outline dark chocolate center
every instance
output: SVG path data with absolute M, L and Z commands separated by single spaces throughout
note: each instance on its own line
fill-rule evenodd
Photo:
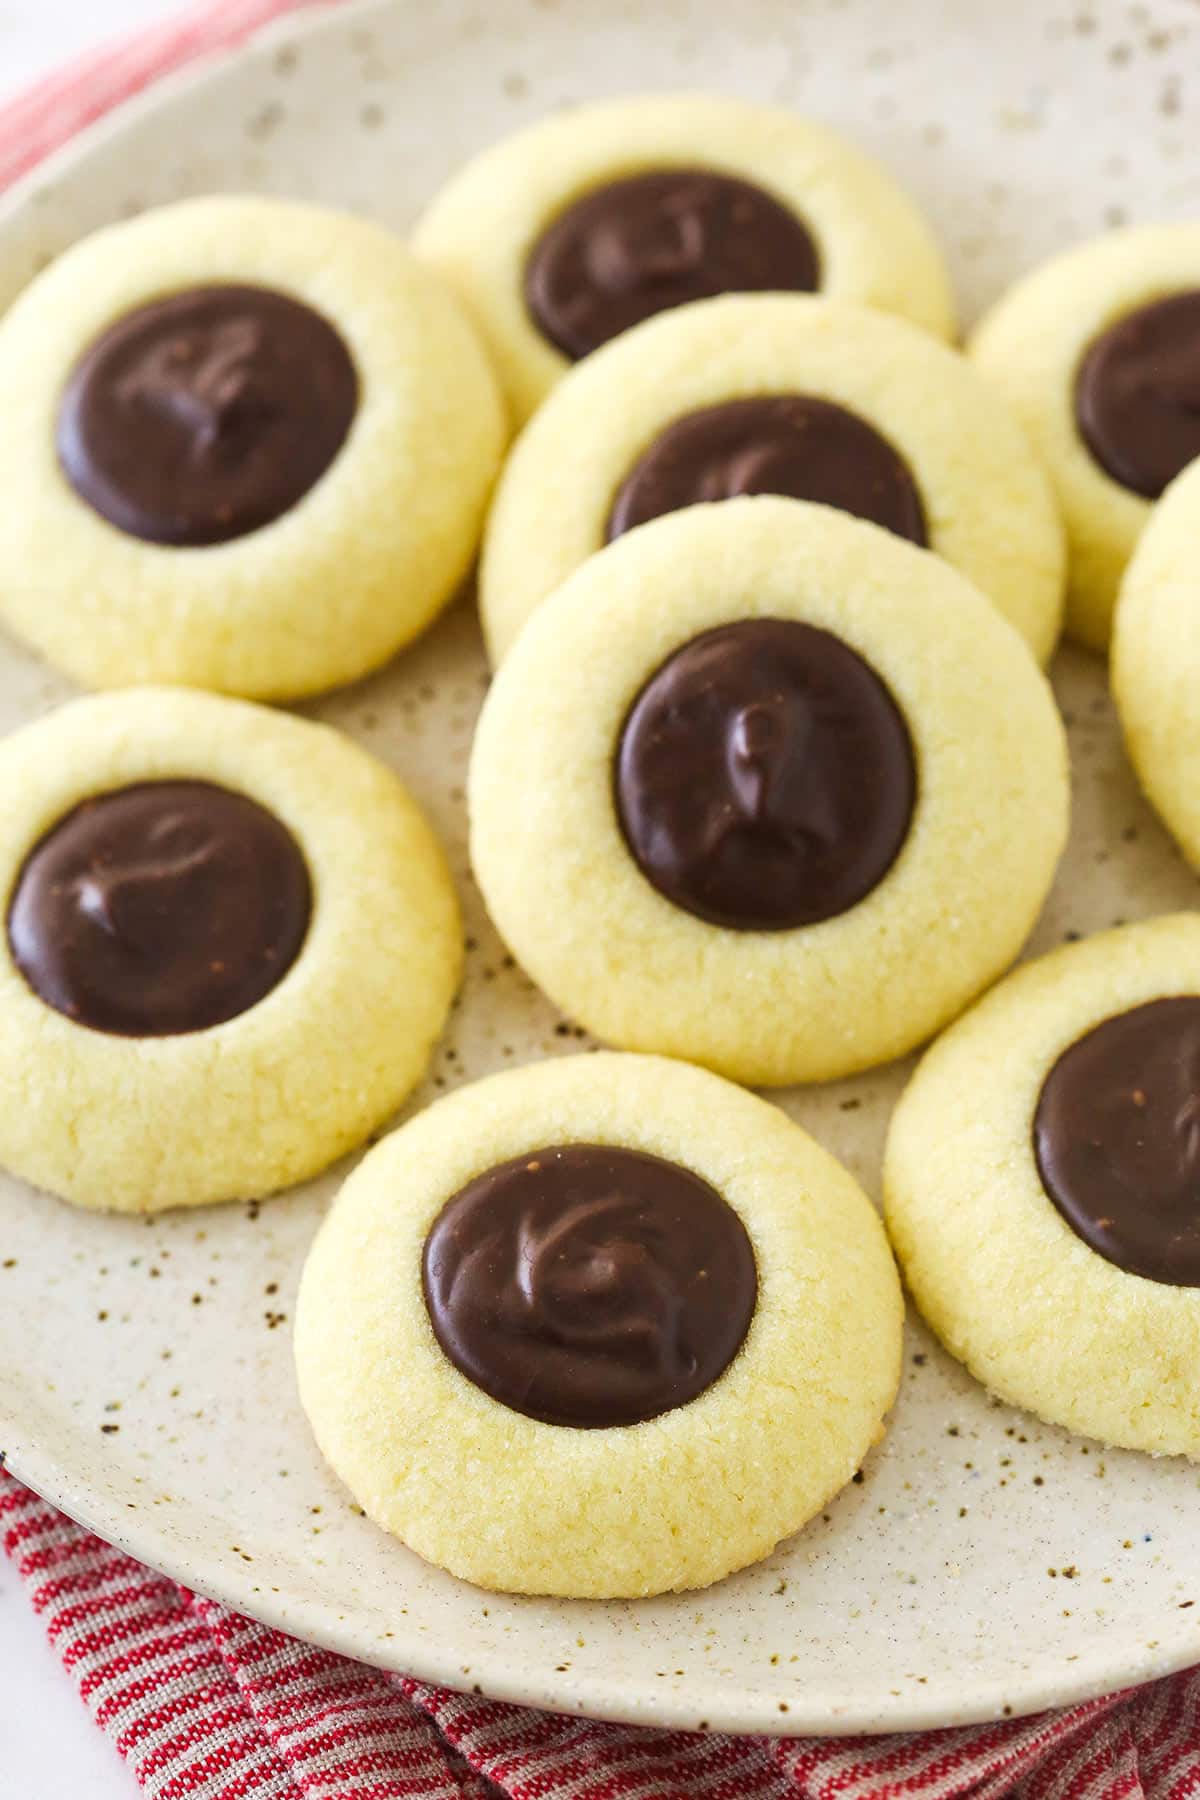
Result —
M 20 872 L 9 909 L 8 936 L 13 957 L 32 990 L 53 1008 L 90 1029 L 131 1037 L 176 1035 L 209 1028 L 248 1010 L 275 987 L 300 952 L 311 917 L 311 883 L 304 859 L 292 835 L 274 815 L 244 796 L 202 781 L 161 781 L 133 785 L 87 800 L 68 813 L 33 848 Z
M 647 448 L 620 486 L 607 524 L 608 542 L 656 517 L 699 503 L 761 493 L 824 503 L 877 524 L 921 546 L 927 543 L 924 508 L 910 468 L 889 441 L 863 418 L 829 401 L 799 393 L 734 400 L 682 415 L 664 429 Z
M 423 1261 L 424 1298 L 435 1334 L 449 1360 L 476 1385 L 507 1407 L 550 1424 L 589 1428 L 630 1425 L 687 1404 L 713 1384 L 733 1360 L 749 1329 L 757 1298 L 756 1264 L 748 1236 L 737 1214 L 708 1182 L 676 1164 L 634 1150 L 587 1144 L 543 1148 L 491 1168 L 449 1200 L 428 1234 Z
M 1094 458 L 1117 483 L 1147 498 L 1155 500 L 1188 463 L 1200 456 L 1200 289 L 1173 294 L 1129 313 L 1103 332 L 1089 347 L 1079 367 L 1074 395 L 1078 429 Z
M 1034 1121 L 1034 1152 L 1045 1191 L 1069 1225 L 1093 1250 L 1130 1273 L 1176 1287 L 1200 1287 L 1200 997 L 1188 995 L 1152 1001 L 1103 1021 L 1072 1045 L 1054 1063 L 1041 1090 Z
M 357 411 L 359 386 L 355 367 L 340 334 L 319 313 L 281 293 L 255 287 L 228 285 L 191 289 L 139 308 L 117 321 L 85 352 L 70 376 L 59 410 L 56 445 L 61 468 L 78 494 L 111 524 L 141 540 L 175 546 L 211 545 L 241 537 L 282 516 L 312 488 L 340 451 Z
M 756 618 L 717 628 L 685 644 L 652 676 L 632 706 L 619 739 L 615 770 L 616 805 L 627 844 L 644 875 L 668 900 L 703 919 L 740 930 L 779 930 L 815 923 L 851 909 L 875 887 L 893 864 L 909 830 L 916 794 L 914 756 L 906 724 L 887 688 L 863 658 L 835 635 L 801 622 Z
M 820 277 L 818 252 L 805 225 L 785 206 L 754 184 L 703 168 L 666 168 L 623 178 L 593 190 L 568 206 L 549 226 L 534 247 L 525 270 L 526 307 L 542 333 L 571 359 L 580 359 L 620 333 L 660 311 L 724 293 L 775 290 L 815 291 Z

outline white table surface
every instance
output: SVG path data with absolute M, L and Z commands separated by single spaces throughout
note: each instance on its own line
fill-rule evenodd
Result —
M 28 1606 L 12 1569 L 0 1558 L 0 1744 L 3 1756 L 5 1794 L 28 1800 L 131 1800 L 140 1791 L 118 1756 L 89 1719 Z M 99 39 L 171 15 L 175 0 L 0 0 L 0 103 L 41 74 Z

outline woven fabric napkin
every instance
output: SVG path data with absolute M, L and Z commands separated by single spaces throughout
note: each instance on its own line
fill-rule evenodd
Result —
M 1183 1800 L 1200 1795 L 1200 1671 L 1040 1718 L 917 1735 L 823 1740 L 770 1740 L 635 1729 L 534 1712 L 392 1676 L 293 1640 L 181 1588 L 75 1525 L 0 1469 L 0 1541 L 82 1699 L 153 1800 L 497 1800 L 865 1800 L 1001 1800 Z M 205 0 L 158 27 L 75 62 L 0 110 L 0 185 L 8 184 L 83 127 L 161 75 L 201 56 L 234 46 L 271 18 L 296 9 L 301 0 Z

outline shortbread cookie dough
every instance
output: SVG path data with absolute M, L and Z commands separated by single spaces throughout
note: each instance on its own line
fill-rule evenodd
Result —
M 266 700 L 309 694 L 356 678 L 384 661 L 430 622 L 468 571 L 505 439 L 502 402 L 483 350 L 453 295 L 387 231 L 358 219 L 274 199 L 208 198 L 166 207 L 84 239 L 32 283 L 0 324 L 0 381 L 7 419 L 0 449 L 0 619 L 85 686 L 169 681 Z
M 1079 643 L 1105 650 L 1122 573 L 1159 494 L 1200 451 L 1200 225 L 1183 223 L 1132 228 L 1105 236 L 1059 256 L 1016 284 L 980 323 L 970 352 L 1023 421 L 1053 480 L 1066 523 L 1071 558 L 1065 628 Z
M 1200 753 L 1200 460 L 1176 480 L 1156 508 L 1127 571 L 1116 611 L 1112 655 L 1112 684 L 1129 754 L 1147 795 L 1193 864 L 1200 868 L 1200 801 L 1195 776 Z
M 453 283 L 488 342 L 517 423 L 526 419 L 571 364 L 653 313 L 720 293 L 771 290 L 815 292 L 896 312 L 946 338 L 955 330 L 953 301 L 939 249 L 921 215 L 883 169 L 836 134 L 777 108 L 700 95 L 657 95 L 594 104 L 554 116 L 482 153 L 445 187 L 417 227 L 414 246 Z
M 1065 737 L 1047 685 L 1022 639 L 955 569 L 880 528 L 807 503 L 761 496 L 692 507 L 648 523 L 589 559 L 530 619 L 496 677 L 476 734 L 469 789 L 473 865 L 493 919 L 519 962 L 564 1011 L 616 1047 L 679 1055 L 750 1083 L 828 1080 L 902 1054 L 940 1027 L 1013 960 L 1039 912 L 1065 838 L 1068 804 Z
M 702 1071 L 663 1059 L 599 1054 L 507 1071 L 445 1097 L 376 1147 L 348 1180 L 313 1245 L 299 1289 L 295 1341 L 300 1394 L 322 1452 L 369 1516 L 429 1560 L 484 1588 L 579 1597 L 629 1597 L 704 1586 L 762 1557 L 819 1511 L 852 1476 L 881 1432 L 899 1380 L 902 1304 L 895 1270 L 877 1217 L 851 1175 L 776 1108 Z
M 1200 916 L 1192 913 L 1125 927 L 1060 950 L 1014 973 L 937 1042 L 922 1061 L 893 1118 L 884 1162 L 888 1225 L 915 1300 L 948 1349 L 996 1394 L 1055 1423 L 1124 1447 L 1200 1458 L 1200 1210 L 1197 1206 L 1197 1121 L 1200 1117 Z
M 436 839 L 394 774 L 332 730 L 242 703 L 178 689 L 150 688 L 77 701 L 0 742 L 0 864 L 6 920 L 0 963 L 0 1164 L 82 1207 L 137 1212 L 259 1196 L 316 1173 L 386 1120 L 420 1078 L 457 986 L 462 948 L 455 895 Z
M 620 338 L 569 374 L 523 433 L 501 479 L 487 526 L 479 598 L 490 653 L 499 661 L 533 608 L 602 544 L 655 517 L 695 502 L 771 492 L 835 505 L 938 552 L 968 576 L 1019 629 L 1043 662 L 1058 639 L 1065 571 L 1065 544 L 1053 494 L 1022 430 L 968 362 L 906 322 L 877 312 L 800 296 L 758 295 L 716 299 L 664 314 Z

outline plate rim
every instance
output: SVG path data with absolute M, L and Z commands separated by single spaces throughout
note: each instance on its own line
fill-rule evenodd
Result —
M 947 1705 L 944 1691 L 933 1687 L 927 1695 L 878 1695 L 871 1710 L 792 1695 L 785 1720 L 770 1696 L 748 1705 L 745 1695 L 729 1706 L 712 1697 L 703 1705 L 707 1732 L 782 1738 L 871 1736 L 1019 1719 L 1081 1704 L 1155 1681 L 1200 1662 L 1199 1613 L 1191 1625 L 1179 1620 L 1171 1644 L 1121 1654 L 1108 1647 L 1080 1656 L 1067 1676 L 1060 1661 L 1041 1674 L 1020 1671 L 1009 1681 L 994 1675 L 975 1681 L 962 1700 Z M 373 1666 L 462 1693 L 461 1651 L 439 1654 L 438 1645 L 415 1636 L 405 1649 L 399 1632 L 384 1644 L 355 1641 L 352 1615 L 337 1615 L 330 1606 L 258 1591 L 234 1569 L 210 1571 L 172 1546 L 173 1533 L 142 1512 L 134 1524 L 121 1506 L 73 1477 L 23 1436 L 16 1414 L 0 1400 L 0 1440 L 19 1447 L 0 1451 L 0 1466 L 80 1525 L 172 1581 L 288 1635 Z M 6 235 L 47 189 L 70 177 L 96 153 L 208 87 L 217 88 L 238 66 L 264 58 L 285 44 L 303 46 L 325 34 L 359 28 L 365 20 L 404 10 L 406 0 L 307 0 L 303 6 L 262 23 L 241 43 L 207 53 L 160 78 L 87 125 L 15 181 L 0 197 L 0 261 Z M 549 1678 L 519 1672 L 500 1652 L 472 1664 L 473 1692 L 501 1702 L 635 1726 L 697 1731 L 699 1708 L 666 1694 L 641 1696 L 622 1685 L 621 1676 L 587 1677 L 581 1690 L 570 1673 Z
M 249 1579 L 241 1590 L 235 1573 L 209 1575 L 203 1566 L 172 1550 L 170 1530 L 156 1529 L 148 1513 L 131 1527 L 119 1504 L 93 1492 L 77 1491 L 53 1460 L 31 1447 L 0 1455 L 0 1466 L 82 1527 L 172 1581 L 271 1628 L 347 1658 L 456 1692 L 560 1714 L 573 1714 L 601 1722 L 697 1732 L 701 1708 L 663 1695 L 642 1702 L 616 1677 L 587 1679 L 584 1691 L 574 1691 L 570 1676 L 554 1680 L 513 1670 L 501 1655 L 472 1665 L 473 1686 L 463 1689 L 460 1653 L 414 1637 L 412 1653 L 400 1650 L 400 1631 L 383 1645 L 357 1642 L 349 1615 L 337 1615 L 326 1605 L 255 1589 Z M 1069 1681 L 1058 1670 L 1023 1682 L 1018 1695 L 998 1677 L 989 1677 L 948 1709 L 934 1688 L 927 1698 L 901 1696 L 872 1715 L 793 1695 L 784 1721 L 773 1698 L 763 1696 L 755 1707 L 710 1698 L 703 1706 L 705 1735 L 734 1734 L 781 1738 L 881 1736 L 1023 1719 L 1116 1695 L 1186 1669 L 1196 1661 L 1197 1643 L 1184 1629 L 1185 1642 L 1140 1655 L 1135 1667 L 1126 1660 L 1118 1673 L 1108 1652 L 1078 1658 Z
M 202 52 L 182 65 L 150 78 L 148 83 L 88 122 L 21 174 L 0 193 L 0 233 L 29 206 L 38 204 L 38 195 L 102 147 L 199 88 L 221 81 L 236 64 L 254 59 L 289 42 L 321 34 L 322 28 L 366 16 L 395 10 L 404 0 L 301 0 L 297 6 L 257 25 L 238 43 Z M 24 93 L 19 89 L 8 104 L 19 103 Z

